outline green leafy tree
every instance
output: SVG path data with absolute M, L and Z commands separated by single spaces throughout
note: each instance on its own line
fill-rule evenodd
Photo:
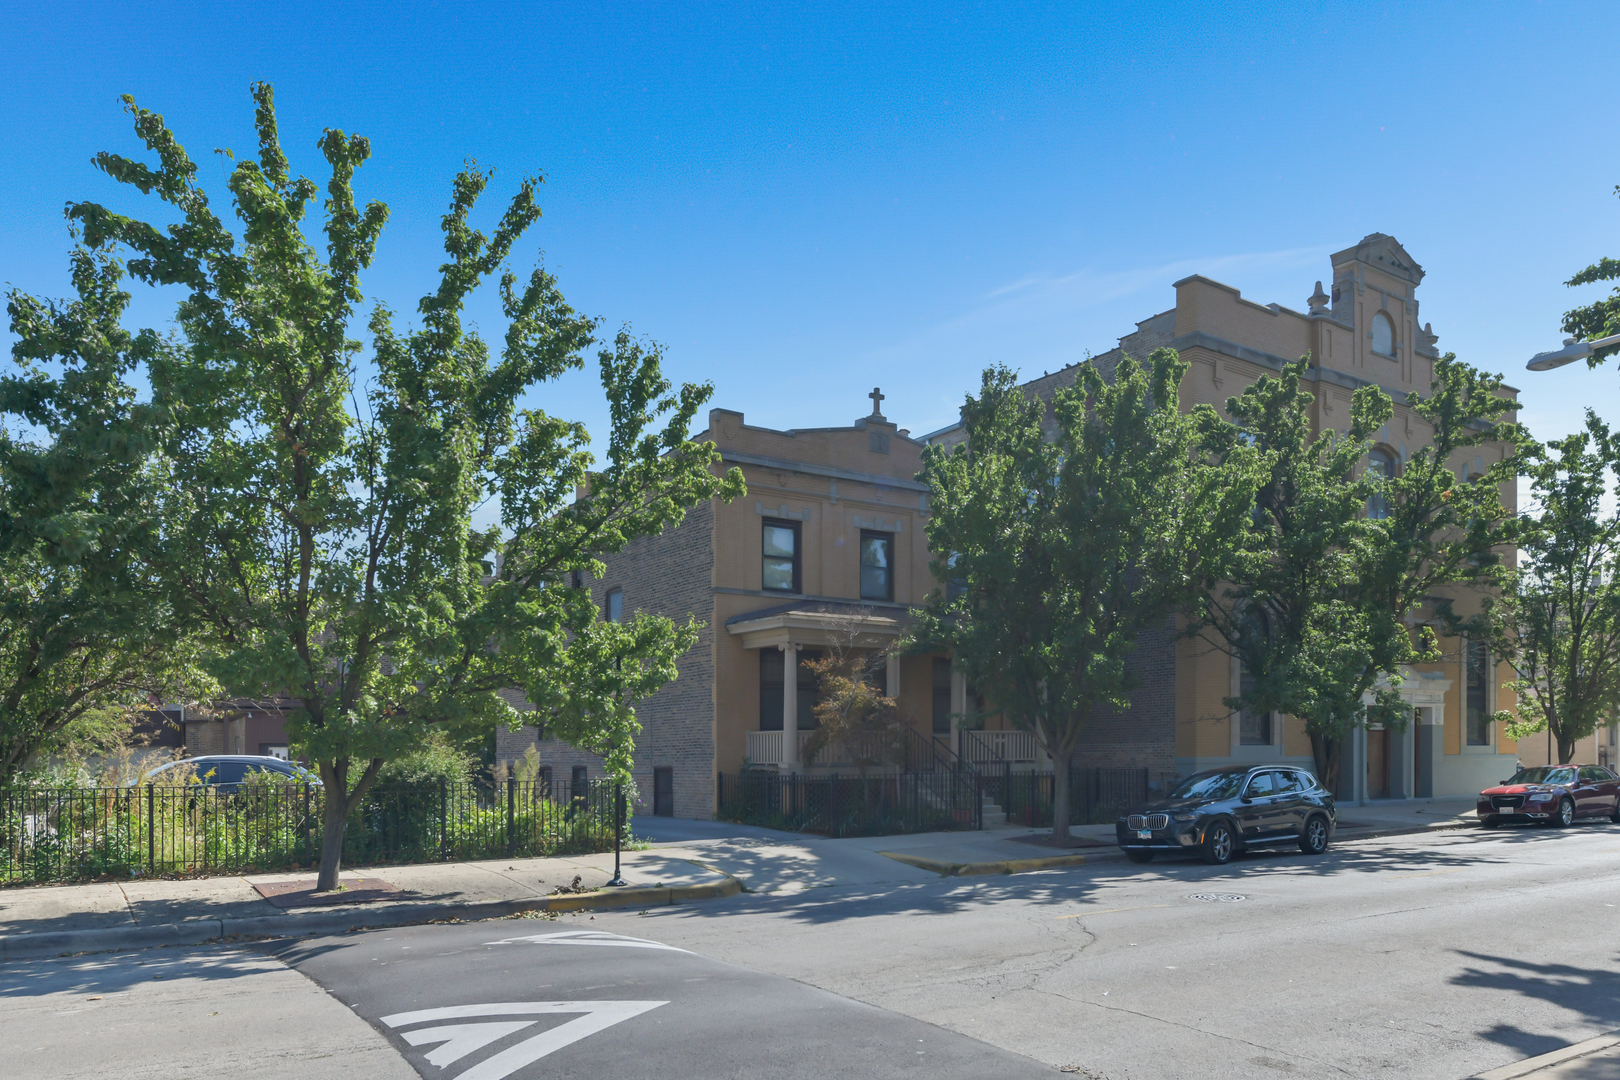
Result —
M 102 253 L 76 250 L 71 271 L 77 295 L 71 302 L 50 303 L 13 291 L 7 296 L 16 372 L 0 379 L 0 786 L 38 755 L 62 749 L 85 724 L 105 729 L 102 719 L 171 689 L 192 661 L 191 635 L 181 628 L 146 560 L 156 541 L 159 501 L 150 464 L 151 432 L 161 424 L 149 406 L 138 403 L 126 382 L 129 371 L 164 347 L 154 334 L 130 335 L 119 324 L 130 297 L 118 287 L 120 267 Z
M 1242 694 L 1227 699 L 1228 707 L 1260 713 L 1283 713 L 1302 719 L 1311 739 L 1318 774 L 1330 781 L 1337 773 L 1339 747 L 1346 733 L 1365 720 L 1364 676 L 1374 652 L 1373 623 L 1352 597 L 1360 552 L 1371 540 L 1365 514 L 1368 501 L 1378 492 L 1373 478 L 1356 473 L 1374 432 L 1390 418 L 1391 402 L 1377 387 L 1361 387 L 1352 397 L 1349 431 L 1315 431 L 1310 409 L 1314 397 L 1300 384 L 1309 362 L 1306 358 L 1285 367 L 1278 377 L 1264 375 L 1224 404 L 1231 422 L 1205 413 L 1202 433 L 1205 446 L 1219 463 L 1253 467 L 1258 475 L 1252 514 L 1240 524 L 1232 560 L 1210 567 L 1193 630 L 1239 660 L 1246 672 Z
M 712 391 L 708 385 L 673 388 L 661 373 L 659 352 L 622 332 L 597 355 L 613 428 L 599 468 L 581 426 L 517 404 L 528 393 L 583 363 L 597 324 L 573 311 L 542 267 L 521 280 L 504 265 L 515 242 L 539 217 L 535 178 L 524 179 L 489 237 L 469 223 L 490 176 L 470 166 L 456 177 L 443 226 L 446 259 L 410 330 L 380 305 L 368 317 L 375 378 L 360 379 L 362 344 L 348 335 L 388 209 L 355 201 L 354 176 L 371 152 L 366 138 L 327 129 L 317 144 L 330 168 L 324 203 L 324 253 L 307 240 L 302 225 L 320 189 L 291 172 L 278 135 L 270 86 L 255 84 L 257 159 L 236 161 L 228 179 L 237 232 L 213 212 L 192 161 L 159 116 L 124 99 L 155 165 L 105 153 L 94 160 L 109 176 L 166 202 L 178 220 L 162 228 L 87 202 L 68 206 L 90 250 L 121 249 L 136 280 L 179 288 L 176 344 L 149 357 L 154 406 L 173 418 L 162 439 L 164 532 L 153 560 L 181 623 L 207 628 L 217 677 L 233 695 L 285 692 L 299 700 L 289 733 L 318 768 L 327 791 L 319 889 L 336 886 L 345 822 L 384 764 L 418 746 L 430 728 L 459 737 L 518 719 L 496 691 L 520 687 L 557 735 L 604 756 L 609 775 L 628 779 L 637 731 L 634 705 L 676 676 L 676 660 L 694 642 L 698 625 L 642 614 L 615 624 L 601 619 L 575 573 L 601 574 L 600 556 L 674 525 L 694 502 L 742 493 L 741 475 L 717 476 L 714 446 L 686 438 L 696 412 Z M 462 325 L 470 293 L 497 272 L 506 328 L 497 348 Z M 472 513 L 490 497 L 500 498 L 499 525 L 475 530 Z
M 1392 416 L 1392 401 L 1375 385 L 1355 391 L 1348 431 L 1313 433 L 1308 411 L 1311 396 L 1299 384 L 1307 361 L 1292 364 L 1278 380 L 1264 377 L 1226 405 L 1236 430 L 1212 429 L 1206 442 L 1218 456 L 1244 443 L 1261 450 L 1266 478 L 1260 487 L 1255 516 L 1226 585 L 1214 587 L 1205 602 L 1206 625 L 1243 663 L 1252 677 L 1249 691 L 1231 701 L 1233 707 L 1288 713 L 1305 721 L 1319 775 L 1336 785 L 1343 743 L 1358 726 L 1379 722 L 1399 729 L 1408 717 L 1399 692 L 1404 667 L 1441 660 L 1440 636 L 1491 634 L 1493 598 L 1506 580 L 1502 551 L 1513 542 L 1515 527 L 1501 499 L 1501 485 L 1513 482 L 1515 464 L 1511 456 L 1475 473 L 1452 471 L 1489 444 L 1517 445 L 1521 433 L 1503 418 L 1517 406 L 1503 394 L 1500 376 L 1487 375 L 1447 354 L 1436 361 L 1430 395 L 1408 395 L 1407 405 L 1431 435 L 1390 478 L 1358 468 L 1375 432 Z M 1456 609 L 1460 595 L 1477 598 L 1479 610 L 1465 616 Z
M 1607 425 L 1588 409 L 1585 430 L 1525 453 L 1520 471 L 1531 480 L 1535 509 L 1522 516 L 1520 550 L 1527 563 L 1513 578 L 1505 606 L 1506 656 L 1515 669 L 1520 720 L 1511 729 L 1517 738 L 1547 730 L 1556 742 L 1559 763 L 1569 763 L 1578 741 L 1612 719 L 1620 697 L 1620 513 L 1602 506 L 1611 474 L 1620 480 L 1620 446 Z
M 1566 312 L 1562 321 L 1562 330 L 1576 340 L 1592 340 L 1620 334 L 1620 286 L 1616 286 L 1608 297 Z M 1603 282 L 1620 281 L 1620 260 L 1605 257 L 1577 273 L 1564 283 L 1568 288 Z M 1588 366 L 1593 369 L 1620 350 L 1620 344 L 1596 350 L 1588 359 Z M 1620 196 L 1620 185 L 1614 191 Z
M 935 577 L 954 586 L 931 594 L 916 631 L 916 640 L 952 650 L 954 661 L 995 710 L 1032 735 L 1055 764 L 1054 837 L 1068 838 L 1070 765 L 1086 722 L 1098 709 L 1126 708 L 1137 681 L 1127 662 L 1143 631 L 1165 625 L 1175 607 L 1191 602 L 1208 564 L 1223 565 L 1253 496 L 1243 469 L 1209 467 L 1197 451 L 1198 428 L 1207 407 L 1190 416 L 1180 413 L 1178 391 L 1187 366 L 1172 350 L 1158 350 L 1147 368 L 1123 357 L 1109 383 L 1090 361 L 1080 365 L 1075 384 L 1056 394 L 1052 437 L 1044 430 L 1045 404 L 1024 394 L 1005 367 L 985 371 L 979 397 L 969 397 L 962 412 L 968 440 L 948 452 L 938 447 L 925 450 L 922 478 L 930 485 L 929 539 Z

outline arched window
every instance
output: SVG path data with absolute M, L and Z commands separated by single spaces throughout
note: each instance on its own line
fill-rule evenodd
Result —
M 1374 353 L 1392 358 L 1395 354 L 1394 345 L 1394 326 L 1388 315 L 1382 312 L 1377 312 L 1374 316 L 1372 322 L 1372 349 Z
M 1369 451 L 1367 473 L 1369 477 L 1376 475 L 1388 479 L 1393 478 L 1396 474 L 1396 460 L 1394 454 L 1382 447 L 1376 447 Z M 1390 506 L 1386 496 L 1380 492 L 1368 499 L 1367 512 L 1369 518 L 1379 519 L 1388 518 L 1390 511 Z

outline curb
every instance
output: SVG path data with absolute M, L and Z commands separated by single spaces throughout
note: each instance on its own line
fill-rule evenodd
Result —
M 1607 1034 L 1542 1055 L 1517 1062 L 1492 1070 L 1474 1075 L 1470 1080 L 1515 1080 L 1569 1061 L 1587 1056 L 1620 1044 L 1620 1031 Z
M 1087 856 L 1078 854 L 984 862 L 956 863 L 919 857 L 896 852 L 880 851 L 878 854 L 915 867 L 940 874 L 945 877 L 1008 874 L 1063 867 L 1079 866 L 1087 863 Z
M 167 946 L 204 944 L 228 937 L 262 937 L 279 938 L 337 934 L 357 930 L 401 926 L 442 920 L 479 921 L 538 911 L 563 912 L 672 905 L 677 903 L 730 897 L 742 893 L 742 881 L 727 874 L 724 881 L 695 885 L 667 887 L 632 887 L 586 894 L 530 898 L 478 904 L 406 903 L 308 914 L 198 920 L 138 927 L 0 935 L 0 961 L 94 952 L 125 951 Z
M 1365 832 L 1354 830 L 1355 835 L 1347 835 L 1340 830 L 1335 830 L 1335 839 L 1342 841 L 1349 841 L 1457 830 L 1478 828 L 1478 823 L 1471 821 L 1453 821 L 1430 825 L 1408 826 L 1369 830 Z

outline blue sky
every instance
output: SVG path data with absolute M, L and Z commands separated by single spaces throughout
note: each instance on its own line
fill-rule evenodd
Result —
M 1620 255 L 1620 168 L 1603 47 L 1620 29 L 1620 7 L 1611 3 L 886 5 L 234 4 L 1 4 L 8 40 L 0 119 L 9 164 L 0 174 L 0 280 L 30 293 L 66 293 L 64 200 L 89 198 L 152 213 L 88 165 L 96 150 L 138 151 L 117 95 L 164 113 L 222 203 L 225 165 L 210 149 L 253 150 L 249 82 L 271 80 L 293 166 L 325 180 L 315 141 L 325 126 L 368 134 L 375 152 L 357 187 L 393 210 L 366 292 L 407 314 L 432 283 L 451 177 L 466 157 L 499 170 L 483 211 L 486 226 L 522 174 L 544 172 L 543 218 L 513 262 L 520 273 L 543 254 L 574 307 L 665 343 L 672 377 L 714 381 L 716 402 L 772 427 L 844 424 L 867 412 L 870 387 L 883 385 L 887 416 L 918 434 L 948 423 L 985 364 L 999 361 L 1034 375 L 1109 348 L 1138 321 L 1173 304 L 1173 280 L 1196 271 L 1240 287 L 1248 298 L 1301 308 L 1332 253 L 1377 230 L 1395 235 L 1429 273 L 1418 295 L 1444 349 L 1509 376 L 1539 437 L 1572 430 L 1587 404 L 1620 421 L 1615 368 L 1525 373 L 1528 355 L 1558 345 L 1561 312 L 1602 292 L 1559 284 L 1600 255 Z M 532 403 L 600 430 L 606 416 L 592 372 L 545 389 Z M 141 294 L 136 319 L 162 325 L 169 302 Z M 487 297 L 472 317 L 495 339 L 499 314 Z

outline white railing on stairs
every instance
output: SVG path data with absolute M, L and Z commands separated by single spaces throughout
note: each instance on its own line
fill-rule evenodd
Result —
M 961 745 L 964 759 L 975 764 L 997 762 L 1034 762 L 1041 758 L 1034 737 L 1031 733 L 1013 730 L 963 731 Z

